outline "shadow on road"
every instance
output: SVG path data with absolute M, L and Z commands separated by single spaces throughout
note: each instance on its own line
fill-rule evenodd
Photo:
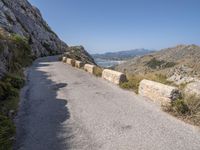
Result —
M 70 147 L 66 143 L 65 139 L 71 134 L 70 128 L 66 128 L 66 123 L 63 123 L 70 118 L 70 114 L 67 105 L 67 100 L 58 98 L 58 91 L 68 85 L 65 83 L 56 83 L 51 80 L 51 76 L 48 71 L 48 69 L 51 65 L 47 59 L 42 59 L 42 61 L 39 59 L 34 62 L 33 66 L 29 69 L 27 79 L 27 83 L 25 87 L 21 91 L 21 102 L 18 114 L 16 118 L 16 125 L 17 129 L 16 142 L 14 149 L 16 150 L 20 149 L 21 150 L 58 150 L 67 149 Z M 52 59 L 51 62 L 55 61 L 57 60 Z

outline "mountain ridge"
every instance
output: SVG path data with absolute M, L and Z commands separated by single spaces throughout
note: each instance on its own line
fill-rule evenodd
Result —
M 150 50 L 142 48 L 143 49 L 136 49 L 128 50 L 113 52 L 108 52 L 101 54 L 93 54 L 91 55 L 95 58 L 107 59 L 116 60 L 129 59 L 136 56 L 144 55 L 154 52 L 153 50 Z

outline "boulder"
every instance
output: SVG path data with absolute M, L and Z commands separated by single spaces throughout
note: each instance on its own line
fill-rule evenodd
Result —
M 82 68 L 84 65 L 85 64 L 81 61 L 76 60 L 75 63 L 75 67 L 78 68 Z
M 167 105 L 171 104 L 171 102 L 181 97 L 181 94 L 177 87 L 170 86 L 166 85 L 156 82 L 144 79 L 144 80 L 141 81 L 139 87 L 139 94 L 141 95 L 149 98 L 155 102 L 157 102 L 161 104 L 162 105 Z
M 196 81 L 198 82 L 193 82 L 186 85 L 184 92 L 184 94 L 189 95 L 194 95 L 198 97 L 200 97 L 200 81 Z
M 94 71 L 97 66 L 89 64 L 85 64 L 84 66 L 84 70 L 92 74 L 94 74 Z
M 126 75 L 120 72 L 114 71 L 115 70 L 104 69 L 102 73 L 102 78 L 103 78 L 113 83 L 118 84 L 122 83 L 127 81 Z

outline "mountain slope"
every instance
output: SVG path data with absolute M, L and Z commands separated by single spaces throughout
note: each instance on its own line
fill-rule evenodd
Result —
M 153 51 L 145 49 L 136 49 L 132 50 L 122 51 L 114 52 L 110 52 L 102 54 L 94 54 L 92 55 L 94 59 L 95 58 L 105 59 L 114 60 L 119 60 L 133 58 L 133 57 L 147 54 L 152 53 Z
M 164 75 L 170 76 L 178 72 L 181 74 L 184 74 L 188 76 L 199 76 L 200 72 L 200 47 L 195 45 L 180 45 L 175 47 L 164 49 L 160 51 L 144 56 L 135 58 L 128 61 L 116 67 L 115 69 L 121 71 L 125 71 L 129 74 L 145 74 L 150 72 L 161 73 L 166 74 Z

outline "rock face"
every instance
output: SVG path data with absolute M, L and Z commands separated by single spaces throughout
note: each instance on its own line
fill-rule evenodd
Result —
M 103 78 L 113 83 L 118 84 L 122 83 L 126 81 L 127 81 L 126 75 L 120 72 L 115 71 L 107 69 L 104 69 L 102 73 L 102 78 Z
M 148 80 L 143 80 L 140 82 L 139 89 L 139 94 L 141 95 L 149 98 L 155 102 L 157 102 L 163 105 L 167 105 L 171 103 L 174 99 L 175 100 L 181 96 L 180 92 L 179 91 L 176 87 L 168 86 L 163 84 Z
M 38 56 L 43 56 L 53 54 L 61 53 L 65 51 L 68 46 L 58 38 L 58 37 L 51 29 L 45 21 L 44 21 L 40 12 L 37 8 L 33 6 L 26 0 L 1 0 L 0 3 L 0 27 L 1 27 L 12 33 L 16 33 L 29 39 L 29 43 L 35 56 L 40 57 Z
M 190 75 L 192 74 L 193 70 L 192 68 L 186 67 L 185 65 L 181 65 L 183 66 L 176 67 L 168 71 L 172 73 L 170 74 L 174 74 L 172 76 L 168 78 L 168 82 L 169 81 L 173 82 L 178 85 L 182 84 L 186 84 L 192 82 L 198 81 L 198 80 L 197 76 L 195 76 L 191 77 Z

